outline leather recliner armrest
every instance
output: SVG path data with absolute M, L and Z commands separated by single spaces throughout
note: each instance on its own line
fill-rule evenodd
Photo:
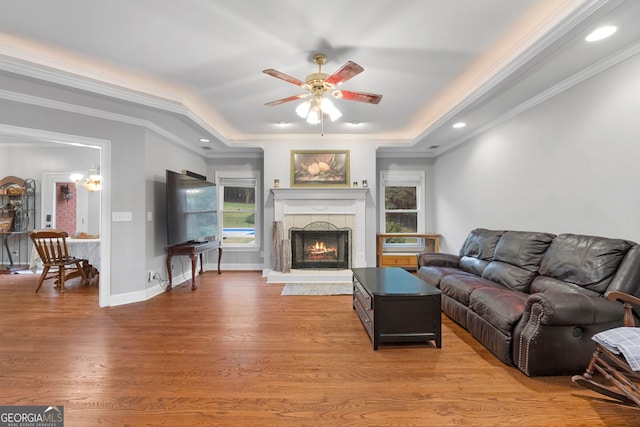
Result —
M 545 325 L 564 326 L 600 324 L 605 324 L 618 321 L 622 322 L 624 311 L 622 304 L 610 301 L 603 297 L 591 296 L 581 294 L 565 293 L 537 293 L 531 295 L 528 299 L 524 315 L 533 318 L 537 317 L 539 324 Z
M 418 267 L 430 266 L 445 267 L 452 267 L 454 268 L 459 266 L 460 256 L 451 254 L 440 253 L 436 252 L 425 252 L 423 253 L 417 254 L 417 259 Z

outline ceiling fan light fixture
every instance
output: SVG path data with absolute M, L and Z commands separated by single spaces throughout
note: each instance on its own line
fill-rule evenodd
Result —
M 298 116 L 302 118 L 306 118 L 308 115 L 311 108 L 311 99 L 300 104 L 295 110 Z
M 335 106 L 330 99 L 323 97 L 320 103 L 321 111 L 325 114 L 329 115 L 331 121 L 334 121 L 340 118 L 342 114 Z
M 342 113 L 337 109 L 334 109 L 329 115 L 331 121 L 334 121 L 342 117 Z
M 320 118 L 322 113 L 317 105 L 315 105 L 310 109 L 309 113 L 306 118 L 306 121 L 310 124 L 314 125 L 320 123 Z

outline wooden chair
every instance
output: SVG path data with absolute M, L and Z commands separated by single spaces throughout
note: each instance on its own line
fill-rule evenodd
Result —
M 622 354 L 617 354 L 598 342 L 596 349 L 584 374 L 572 376 L 572 381 L 581 386 L 618 400 L 626 404 L 640 407 L 640 389 L 638 385 L 640 380 L 640 371 L 634 371 L 628 362 Z M 618 300 L 623 301 L 625 310 L 623 323 L 625 327 L 636 327 L 632 311 L 632 304 L 640 307 L 640 298 L 623 293 L 613 291 L 606 294 L 607 299 L 613 301 Z M 597 380 L 596 376 L 606 380 L 603 384 Z
M 60 291 L 64 293 L 64 287 L 65 281 L 74 277 L 82 277 L 84 284 L 89 282 L 82 264 L 84 260 L 69 256 L 67 246 L 66 240 L 68 233 L 64 231 L 47 230 L 45 231 L 35 231 L 30 234 L 31 238 L 43 264 L 43 271 L 41 275 L 35 292 L 38 292 L 42 284 L 45 279 L 55 277 L 57 278 L 56 285 L 60 287 Z M 51 271 L 52 267 L 56 270 Z

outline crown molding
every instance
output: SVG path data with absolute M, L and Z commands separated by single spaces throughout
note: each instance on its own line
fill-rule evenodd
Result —
M 480 99 L 489 96 L 498 89 L 503 82 L 520 71 L 525 70 L 527 66 L 544 57 L 544 53 L 563 37 L 573 30 L 586 19 L 604 6 L 610 4 L 610 0 L 590 0 L 582 3 L 565 15 L 557 16 L 555 21 L 547 23 L 547 25 L 537 29 L 537 33 L 532 36 L 543 34 L 540 38 L 528 37 L 535 39 L 533 43 L 526 44 L 524 49 L 517 53 L 512 53 L 510 58 L 506 58 L 502 66 L 490 75 L 488 79 L 473 90 L 460 97 L 460 101 L 449 109 L 431 124 L 423 126 L 424 130 L 413 137 L 413 141 L 418 142 L 426 138 Z
M 10 72 L 61 85 L 75 88 L 102 95 L 175 113 L 186 114 L 186 108 L 182 103 L 166 96 L 156 95 L 147 90 L 141 88 L 135 89 L 123 79 L 118 80 L 112 77 L 109 81 L 97 78 L 70 72 L 59 67 L 23 59 L 18 57 L 0 53 L 0 69 Z
M 1 53 L 0 50 L 0 70 L 64 86 L 82 90 L 92 93 L 175 114 L 186 116 L 192 121 L 214 136 L 225 145 L 229 145 L 227 139 L 211 122 L 221 122 L 221 119 L 202 106 L 195 99 L 189 99 L 184 93 L 165 93 L 155 92 L 149 88 L 133 87 L 131 82 L 124 78 L 118 78 L 111 75 L 102 79 L 71 72 L 65 70 L 60 66 L 58 67 Z
M 0 99 L 51 109 L 93 117 L 137 126 L 150 130 L 187 149 L 195 152 L 200 155 L 205 156 L 205 151 L 198 148 L 153 122 L 148 120 L 92 108 L 49 99 L 0 89 Z
M 436 151 L 436 155 L 442 154 L 466 142 L 467 142 L 497 126 L 545 102 L 615 66 L 636 55 L 640 54 L 640 42 L 639 42 L 620 50 L 612 55 L 584 69 L 513 108 L 509 110 L 494 120 L 445 146 Z

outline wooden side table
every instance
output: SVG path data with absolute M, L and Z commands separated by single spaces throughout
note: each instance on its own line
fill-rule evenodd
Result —
M 440 252 L 440 234 L 395 233 L 377 234 L 377 267 L 397 267 L 417 269 L 417 259 L 416 255 L 422 251 Z M 384 241 L 391 238 L 403 238 L 424 239 L 424 244 L 421 251 L 392 251 L 384 252 Z
M 204 243 L 198 243 L 168 247 L 166 263 L 168 273 L 169 283 L 166 290 L 169 291 L 172 289 L 172 277 L 171 260 L 173 256 L 182 256 L 186 255 L 190 257 L 191 261 L 192 278 L 191 276 L 192 291 L 197 289 L 195 280 L 195 276 L 198 254 L 200 258 L 200 274 L 204 273 L 203 266 L 203 254 L 214 249 L 218 249 L 218 274 L 221 274 L 221 270 L 220 266 L 222 254 L 221 242 L 218 240 Z

